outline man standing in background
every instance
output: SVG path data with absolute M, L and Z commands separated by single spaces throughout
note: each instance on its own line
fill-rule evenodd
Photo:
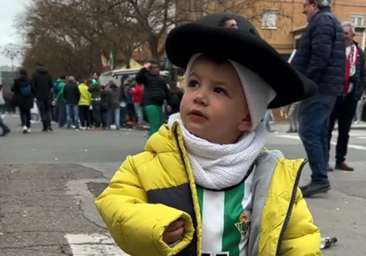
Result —
M 58 114 L 57 115 L 58 119 L 58 124 L 59 128 L 62 128 L 66 123 L 66 105 L 64 96 L 64 92 L 66 83 L 66 76 L 62 76 L 56 81 L 56 85 L 54 88 L 54 92 L 55 98 L 54 96 L 55 104 L 55 108 Z
M 301 102 L 299 109 L 299 134 L 304 146 L 312 172 L 310 184 L 301 188 L 305 198 L 320 193 L 324 193 L 330 190 L 330 184 L 327 173 L 329 148 L 328 143 L 329 118 L 337 98 L 341 93 L 344 82 L 345 66 L 346 60 L 344 36 L 342 26 L 335 16 L 331 12 L 330 6 L 331 6 L 330 0 L 305 0 L 304 7 L 304 13 L 307 17 L 308 24 L 303 34 L 297 49 L 293 62 L 294 68 L 318 85 L 318 92 L 313 96 Z
M 100 130 L 101 126 L 101 87 L 98 80 L 99 80 L 99 73 L 97 72 L 93 72 L 92 77 L 92 82 L 89 86 L 89 91 L 91 94 L 91 102 L 92 114 L 94 125 L 94 130 Z
M 68 78 L 68 82 L 65 86 L 64 93 L 64 98 L 66 103 L 67 129 L 73 128 L 77 130 L 79 130 L 79 116 L 78 105 L 80 98 L 81 95 L 77 84 L 74 77 L 73 76 L 69 76 Z
M 328 140 L 329 150 L 331 146 L 330 142 L 335 124 L 336 120 L 338 124 L 338 137 L 336 147 L 336 160 L 335 169 L 345 171 L 353 171 L 354 169 L 346 164 L 346 159 L 349 137 L 349 133 L 354 117 L 358 103 L 363 93 L 365 86 L 365 60 L 363 51 L 353 39 L 355 34 L 355 27 L 352 23 L 347 21 L 342 23 L 346 45 L 346 60 L 345 79 L 342 92 L 342 95 L 338 96 L 335 105 L 331 114 L 329 123 Z M 334 170 L 329 165 L 328 171 Z M 328 155 L 328 162 L 329 160 L 329 153 Z
M 160 127 L 163 123 L 163 111 L 162 107 L 165 99 L 170 109 L 170 103 L 169 90 L 165 81 L 163 77 L 160 76 L 158 63 L 156 60 L 152 60 L 147 63 L 144 66 L 136 75 L 136 83 L 144 85 L 143 100 L 142 100 L 150 127 L 148 137 L 157 132 Z
M 46 68 L 42 65 L 38 63 L 36 67 L 36 71 L 34 73 L 32 77 L 32 81 L 35 91 L 35 96 L 37 100 L 37 105 L 39 110 L 43 125 L 42 131 L 46 132 L 48 131 L 52 131 L 51 122 L 51 106 L 53 97 L 52 93 L 53 85 L 53 80 L 51 76 L 48 72 Z

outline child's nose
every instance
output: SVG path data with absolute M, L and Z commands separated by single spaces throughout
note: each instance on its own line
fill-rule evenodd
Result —
M 198 90 L 196 94 L 195 93 L 194 101 L 195 103 L 203 105 L 207 105 L 207 97 L 206 97 L 204 92 L 202 91 L 204 90 Z

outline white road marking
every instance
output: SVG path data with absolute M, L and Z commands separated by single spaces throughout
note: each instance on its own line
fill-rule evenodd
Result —
M 66 234 L 65 237 L 69 244 L 73 254 L 73 256 L 102 256 L 100 255 L 107 256 L 129 256 L 121 250 L 114 242 L 110 236 L 101 234 Z
M 353 144 L 348 144 L 348 148 L 352 148 L 353 149 L 366 151 L 366 146 L 355 145 Z M 300 140 L 300 138 L 298 136 L 294 135 L 275 135 L 276 137 L 292 139 Z M 336 145 L 336 143 L 332 141 L 331 143 L 332 145 Z

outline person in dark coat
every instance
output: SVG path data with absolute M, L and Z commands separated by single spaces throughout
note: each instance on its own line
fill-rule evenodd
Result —
M 167 108 L 170 108 L 170 103 L 169 90 L 166 82 L 159 72 L 159 64 L 157 60 L 151 60 L 143 66 L 136 75 L 135 79 L 137 83 L 144 85 L 143 99 L 142 99 L 144 106 L 144 110 L 148 118 L 150 127 L 148 135 L 149 137 L 158 131 L 158 130 L 163 123 L 163 109 L 164 101 L 168 102 L 167 103 Z
M 365 88 L 365 64 L 364 51 L 359 47 L 357 42 L 353 40 L 355 35 L 355 27 L 353 23 L 347 21 L 342 23 L 344 31 L 346 46 L 346 54 L 347 58 L 345 74 L 344 75 L 345 79 L 342 92 L 342 95 L 338 96 L 336 103 L 330 116 L 328 135 L 329 150 L 331 146 L 331 139 L 336 121 L 338 124 L 338 135 L 336 147 L 335 168 L 337 170 L 348 171 L 352 171 L 355 169 L 346 164 L 346 158 L 349 139 L 349 132 L 354 119 L 355 114 L 358 102 L 362 95 Z M 329 166 L 328 170 L 334 169 L 330 166 Z M 329 153 L 328 155 L 328 162 L 329 160 Z
M 19 72 L 19 77 L 14 80 L 14 83 L 11 89 L 13 93 L 13 104 L 19 108 L 21 123 L 23 130 L 23 134 L 30 132 L 31 124 L 31 110 L 34 105 L 34 95 L 35 91 L 31 79 L 27 77 L 27 72 L 24 68 L 20 68 L 18 72 Z
M 122 100 L 122 96 L 120 91 L 117 85 L 113 82 L 109 84 L 110 94 L 110 110 L 109 119 L 110 121 L 108 122 L 109 128 L 113 120 L 117 130 L 119 130 L 120 124 L 120 108 Z
M 79 131 L 79 118 L 78 105 L 81 95 L 78 86 L 74 77 L 73 76 L 69 76 L 68 78 L 68 82 L 65 86 L 63 94 L 66 104 L 67 126 L 69 128 L 74 128 Z
M 328 132 L 330 116 L 338 96 L 341 95 L 344 82 L 345 67 L 346 61 L 345 43 L 343 29 L 340 23 L 335 15 L 331 13 L 331 5 L 330 0 L 306 0 L 304 6 L 304 13 L 307 17 L 308 25 L 303 33 L 293 60 L 293 67 L 298 71 L 317 84 L 318 91 L 314 96 L 302 101 L 299 107 L 299 134 L 306 152 L 312 172 L 311 181 L 308 185 L 301 187 L 304 197 L 308 197 L 320 193 L 324 193 L 331 189 L 327 171 L 328 165 Z
M 101 97 L 100 104 L 101 112 L 102 128 L 105 129 L 109 128 L 110 111 L 110 107 L 111 97 L 109 89 L 106 86 L 102 85 L 101 88 Z
M 37 100 L 37 103 L 42 121 L 43 125 L 43 130 L 44 132 L 48 131 L 52 131 L 51 122 L 51 114 L 52 102 L 53 98 L 52 91 L 54 83 L 52 78 L 45 67 L 38 63 L 36 67 L 36 70 L 32 77 L 32 83 L 34 87 L 35 91 L 35 96 Z

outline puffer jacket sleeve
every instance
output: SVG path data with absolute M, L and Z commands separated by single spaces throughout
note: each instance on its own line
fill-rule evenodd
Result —
M 330 58 L 335 38 L 335 29 L 332 19 L 327 15 L 322 15 L 319 19 L 319 24 L 313 30 L 311 36 L 311 57 L 309 65 L 305 75 L 314 82 L 318 83 L 320 77 L 324 72 L 328 65 Z
M 134 157 L 129 156 L 116 173 L 112 179 L 109 186 L 96 200 L 96 205 L 99 212 L 117 245 L 126 253 L 135 256 L 148 256 L 174 255 L 186 247 L 191 242 L 194 232 L 193 224 L 190 216 L 185 212 L 160 204 L 151 204 L 147 203 L 147 194 L 142 186 L 134 164 Z M 169 246 L 163 242 L 162 235 L 167 227 L 173 222 L 182 218 L 185 222 L 185 234 L 182 240 L 173 246 Z
M 312 216 L 307 206 L 306 202 L 303 198 L 300 189 L 298 189 L 296 202 L 293 209 L 292 213 L 281 247 L 281 256 L 321 256 L 320 245 L 321 237 L 320 232 L 318 227 L 314 224 Z

